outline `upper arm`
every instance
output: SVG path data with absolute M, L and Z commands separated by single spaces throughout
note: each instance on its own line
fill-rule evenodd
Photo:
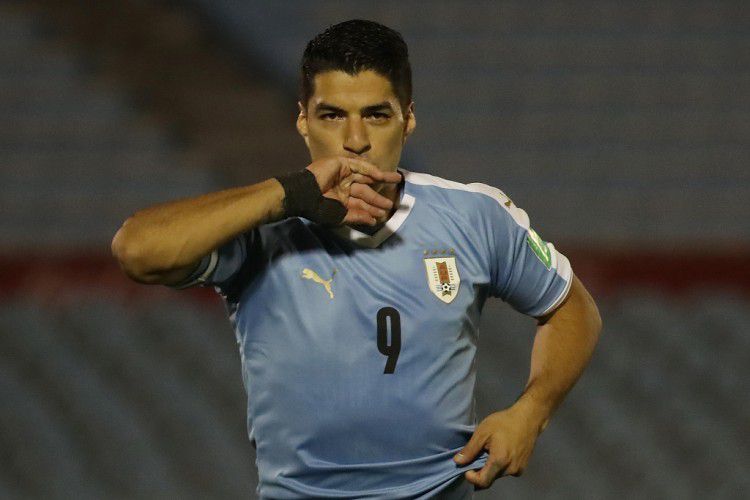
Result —
M 570 290 L 565 299 L 558 307 L 544 315 L 537 318 L 540 325 L 552 321 L 572 321 L 583 322 L 588 326 L 590 330 L 598 332 L 601 328 L 602 322 L 596 303 L 588 291 L 578 277 L 573 274 Z
M 483 215 L 485 222 L 481 226 L 485 228 L 489 248 L 490 264 L 490 295 L 500 298 L 521 313 L 536 317 L 544 316 L 558 307 L 566 297 L 571 287 L 573 275 L 569 260 L 554 247 L 552 243 L 544 241 L 531 227 L 529 218 L 525 211 L 516 206 L 501 190 L 487 186 L 487 192 L 493 194 L 493 200 L 483 200 Z

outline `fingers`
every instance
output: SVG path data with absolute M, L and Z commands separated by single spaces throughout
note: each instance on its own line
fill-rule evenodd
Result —
M 459 453 L 454 456 L 454 460 L 460 465 L 471 463 L 485 448 L 487 441 L 487 437 L 480 428 L 477 428 L 468 441 L 465 446 L 461 449 Z
M 348 213 L 343 222 L 348 223 L 372 225 L 377 225 L 377 217 L 383 217 L 387 212 L 383 209 L 370 205 L 359 199 L 353 197 L 349 197 L 347 204 Z
M 355 183 L 351 185 L 350 192 L 350 196 L 360 199 L 369 204 L 383 209 L 390 210 L 393 206 L 393 202 L 389 199 L 373 190 L 371 187 L 365 184 Z
M 366 175 L 377 181 L 393 183 L 397 183 L 401 181 L 402 177 L 400 173 L 380 170 L 377 166 L 358 158 L 352 158 L 342 157 L 342 161 L 355 173 Z
M 375 165 L 360 158 L 351 158 L 343 156 L 329 156 L 314 161 L 306 167 L 314 174 L 320 188 L 323 194 L 338 185 L 343 184 L 347 188 L 353 182 L 364 184 L 372 184 L 376 182 L 387 183 L 399 183 L 402 179 L 402 174 L 395 172 L 383 171 Z
M 360 224 L 371 225 L 371 226 L 376 224 L 376 219 L 365 211 L 359 210 L 349 210 L 341 223 L 346 224 Z
M 483 432 L 478 427 L 462 450 L 454 457 L 454 461 L 460 465 L 471 463 L 483 450 L 487 449 L 490 453 L 486 463 L 481 469 L 466 471 L 465 476 L 466 480 L 474 484 L 476 490 L 489 488 L 496 478 L 502 475 L 507 467 L 509 462 L 504 454 L 492 450 L 487 436 Z
M 341 223 L 376 225 L 378 219 L 387 215 L 393 208 L 394 202 L 376 191 L 370 186 L 374 184 L 395 183 L 401 182 L 403 176 L 398 172 L 387 172 L 380 170 L 377 166 L 359 158 L 337 157 L 335 163 L 331 163 L 331 158 L 318 160 L 320 165 L 329 166 L 337 164 L 341 167 L 337 177 L 326 183 L 327 189 L 321 188 L 324 196 L 337 200 L 346 206 L 348 212 Z
M 485 489 L 490 487 L 496 478 L 501 476 L 505 470 L 506 466 L 502 462 L 494 460 L 490 458 L 484 466 L 478 470 L 470 470 L 466 472 L 465 477 L 467 480 L 475 485 L 475 489 Z
M 470 463 L 475 460 L 477 456 L 485 449 L 486 438 L 478 428 L 473 434 L 462 450 L 454 456 L 454 460 L 457 464 L 462 465 Z M 492 481 L 487 479 L 489 471 L 494 467 L 490 457 L 484 467 L 478 471 L 474 470 L 470 470 L 465 473 L 466 480 L 474 484 L 475 489 L 481 489 L 488 488 Z
M 350 210 L 358 210 L 366 213 L 374 217 L 381 217 L 385 216 L 388 212 L 381 208 L 376 207 L 364 202 L 363 200 L 354 197 L 350 197 L 348 201 L 347 208 Z
M 366 175 L 358 173 L 353 173 L 348 177 L 351 179 L 351 183 L 372 184 L 378 181 Z

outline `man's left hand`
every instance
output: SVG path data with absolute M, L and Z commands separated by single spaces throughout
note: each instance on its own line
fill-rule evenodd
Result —
M 470 470 L 465 472 L 465 478 L 475 486 L 475 490 L 488 489 L 496 479 L 505 475 L 520 476 L 527 465 L 541 428 L 532 417 L 519 406 L 514 406 L 504 410 L 491 414 L 478 424 L 470 440 L 466 445 L 454 458 L 457 464 L 464 465 L 472 462 L 484 449 L 490 453 L 485 466 L 479 470 Z

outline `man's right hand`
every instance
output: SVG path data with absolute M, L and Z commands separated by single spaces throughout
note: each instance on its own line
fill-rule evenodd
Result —
M 361 159 L 336 156 L 318 159 L 305 167 L 313 173 L 324 197 L 338 201 L 348 209 L 342 224 L 363 224 L 376 225 L 376 217 L 381 217 L 389 213 L 393 206 L 393 202 L 373 189 L 370 185 L 387 183 L 398 184 L 401 180 L 401 174 L 397 172 L 388 172 L 380 170 L 377 166 Z

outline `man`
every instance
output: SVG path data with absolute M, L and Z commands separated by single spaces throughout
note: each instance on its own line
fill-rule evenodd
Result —
M 540 432 L 586 365 L 600 332 L 600 319 L 594 302 L 571 270 L 568 260 L 530 228 L 528 216 L 498 189 L 482 184 L 463 184 L 398 168 L 402 147 L 416 125 L 406 44 L 397 32 L 374 22 L 354 20 L 332 26 L 309 43 L 302 59 L 302 82 L 297 125 L 313 159 L 306 169 L 255 184 L 152 207 L 130 217 L 114 237 L 112 248 L 124 271 L 136 281 L 174 286 L 212 285 L 224 298 L 240 347 L 244 383 L 248 394 L 248 432 L 257 451 L 260 498 L 470 498 L 473 490 L 488 488 L 497 477 L 522 474 Z M 539 319 L 527 387 L 513 406 L 490 415 L 477 425 L 474 413 L 475 353 L 480 313 L 487 296 L 499 297 L 521 312 Z

